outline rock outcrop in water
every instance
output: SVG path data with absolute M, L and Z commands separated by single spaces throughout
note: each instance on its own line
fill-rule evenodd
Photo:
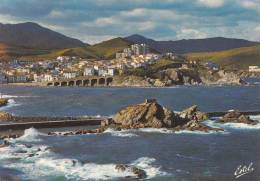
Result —
M 161 128 L 163 127 L 170 128 L 176 125 L 178 121 L 182 121 L 182 119 L 170 110 L 166 109 L 168 108 L 163 107 L 156 102 L 156 100 L 147 100 L 144 103 L 130 106 L 118 112 L 113 118 L 114 123 L 116 124 L 120 124 L 122 127 L 127 129 L 132 128 L 144 128 L 146 127 Z
M 0 107 L 5 106 L 8 104 L 8 99 L 2 98 L 0 98 Z
M 0 121 L 12 121 L 13 120 L 13 116 L 10 114 L 6 112 L 0 112 Z
M 206 118 L 206 114 L 198 111 L 197 106 L 193 106 L 189 108 L 178 114 L 173 112 L 170 110 L 158 104 L 156 100 L 147 100 L 143 103 L 139 104 L 130 106 L 125 108 L 121 110 L 109 121 L 102 123 L 102 127 L 110 127 L 122 129 L 127 129 L 150 128 L 169 128 L 175 130 L 188 130 L 195 131 L 195 130 L 208 132 L 208 131 L 212 130 L 216 131 L 220 131 L 221 129 L 212 128 L 198 121 Z M 199 116 L 201 117 L 197 117 L 197 113 Z
M 119 164 L 115 166 L 115 169 L 119 172 L 131 172 L 137 177 L 135 178 L 141 179 L 145 179 L 147 176 L 146 172 L 143 170 L 134 166 L 122 164 Z
M 208 119 L 209 117 L 207 113 L 202 112 L 199 110 L 197 105 L 194 105 L 186 109 L 179 113 L 179 116 L 183 118 L 190 119 L 197 119 L 195 120 L 200 121 Z
M 243 114 L 237 110 L 236 110 L 229 112 L 223 116 L 223 118 L 219 120 L 219 122 L 224 123 L 239 123 L 250 124 L 254 125 L 258 123 L 258 121 L 250 119 L 250 117 Z

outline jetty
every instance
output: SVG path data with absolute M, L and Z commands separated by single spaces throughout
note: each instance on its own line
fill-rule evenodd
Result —
M 38 129 L 43 128 L 53 128 L 68 127 L 81 126 L 85 126 L 100 125 L 102 121 L 106 119 L 107 118 L 86 118 L 78 117 L 80 118 L 72 117 L 45 117 L 16 117 L 15 116 L 14 121 L 4 123 L 0 123 L 0 131 L 13 130 L 24 130 L 33 127 Z

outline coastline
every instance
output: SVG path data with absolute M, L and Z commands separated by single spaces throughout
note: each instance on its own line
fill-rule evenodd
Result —
M 7 84 L 0 84 L 0 85 L 7 86 L 15 86 L 20 87 L 18 86 L 25 87 L 42 87 L 47 88 L 45 87 L 52 88 L 50 87 L 65 88 L 71 88 L 75 87 L 80 88 L 102 88 L 106 89 L 113 88 L 174 88 L 182 86 L 249 86 L 249 84 L 243 84 L 225 83 L 212 83 L 208 84 L 203 83 L 199 84 L 179 84 L 167 86 L 163 86 L 145 85 L 120 85 L 102 86 L 51 86 L 45 85 L 48 83 L 9 83 Z

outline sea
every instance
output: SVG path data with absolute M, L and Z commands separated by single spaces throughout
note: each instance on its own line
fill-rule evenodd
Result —
M 233 123 L 221 124 L 217 123 L 217 117 L 210 120 L 206 120 L 205 124 L 215 127 L 224 128 L 223 132 L 211 132 L 207 133 L 186 131 L 173 132 L 166 129 L 142 129 L 117 131 L 110 129 L 101 134 L 92 134 L 76 136 L 49 136 L 45 133 L 53 129 L 38 129 L 33 128 L 27 129 L 22 137 L 15 139 L 7 139 L 11 144 L 7 147 L 0 148 L 0 180 L 45 181 L 74 181 L 97 180 L 137 180 L 131 171 L 119 172 L 114 168 L 118 164 L 127 164 L 144 170 L 148 176 L 141 180 L 151 180 L 166 181 L 170 180 L 183 181 L 219 181 L 242 180 L 255 181 L 260 180 L 260 124 L 252 126 L 241 123 L 237 124 Z M 3 97 L 9 98 L 9 105 L 0 108 L 0 111 L 6 111 L 18 116 L 93 116 L 97 117 L 112 116 L 122 108 L 132 104 L 141 103 L 146 99 L 156 99 L 162 105 L 174 111 L 178 111 L 195 104 L 199 106 L 200 110 L 209 112 L 214 111 L 224 111 L 237 109 L 243 111 L 260 111 L 260 79 L 247 79 L 250 84 L 246 86 L 181 86 L 165 88 L 92 88 L 70 87 L 31 87 L 0 85 L 0 92 Z M 61 128 L 54 130 L 61 132 L 78 128 Z M 236 175 L 241 168 L 245 170 L 243 175 Z M 260 119 L 260 115 L 253 115 L 251 119 Z

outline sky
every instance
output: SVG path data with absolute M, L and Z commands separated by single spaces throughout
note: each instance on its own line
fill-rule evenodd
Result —
M 0 23 L 6 23 L 35 22 L 71 37 L 73 37 L 85 42 L 92 44 L 116 37 L 124 37 L 133 34 L 138 34 L 158 40 L 168 40 L 191 39 L 214 37 L 220 37 L 241 38 L 256 41 L 260 41 L 260 0 L 0 0 Z

